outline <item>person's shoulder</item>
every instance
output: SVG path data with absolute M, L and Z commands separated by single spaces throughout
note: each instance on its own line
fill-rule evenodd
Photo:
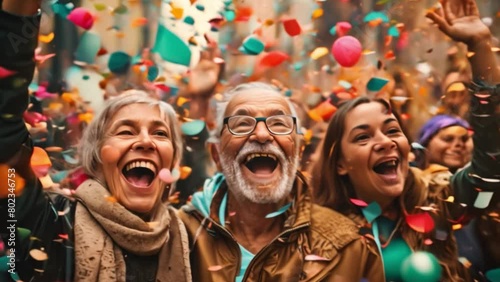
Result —
M 313 204 L 311 208 L 311 225 L 310 227 L 313 235 L 319 240 L 328 240 L 336 249 L 340 249 L 354 240 L 358 239 L 360 237 L 359 233 L 359 229 L 354 221 L 342 214 L 334 210 L 315 204 Z

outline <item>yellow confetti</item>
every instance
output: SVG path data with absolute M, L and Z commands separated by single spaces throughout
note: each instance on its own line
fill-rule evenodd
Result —
M 310 54 L 311 59 L 315 60 L 329 53 L 328 49 L 326 47 L 318 47 Z
M 270 26 L 274 24 L 274 20 L 272 19 L 266 19 L 263 23 L 264 26 Z
M 475 53 L 473 52 L 467 52 L 467 57 L 469 58 L 475 55 Z
M 176 7 L 172 7 L 171 14 L 175 17 L 173 18 L 180 19 L 181 19 L 183 15 L 183 8 Z
M 187 102 L 189 102 L 189 99 L 184 97 L 179 97 L 176 104 L 180 107 Z
M 83 113 L 78 115 L 78 119 L 81 121 L 83 121 L 87 123 L 90 123 L 93 118 L 93 114 L 91 113 Z
M 314 10 L 311 17 L 313 18 L 311 19 L 316 19 L 322 16 L 324 12 L 322 8 L 317 8 L 319 9 Z
M 39 37 L 39 41 L 43 42 L 44 43 L 50 43 L 54 38 L 54 33 L 52 32 L 46 35 L 44 35 L 40 34 Z
M 454 230 L 458 230 L 462 228 L 462 224 L 456 224 L 452 226 L 453 231 Z
M 304 140 L 306 144 L 309 144 L 311 141 L 313 134 L 312 130 L 311 129 L 307 129 L 305 133 L 304 134 Z
M 454 196 L 450 196 L 444 201 L 453 203 L 454 201 Z

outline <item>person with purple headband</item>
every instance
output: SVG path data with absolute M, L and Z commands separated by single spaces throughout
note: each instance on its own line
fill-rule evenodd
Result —
M 453 173 L 458 169 L 463 167 L 471 160 L 472 140 L 469 132 L 470 126 L 467 121 L 460 118 L 447 115 L 437 115 L 426 122 L 420 131 L 417 142 L 427 150 L 426 158 L 428 164 L 437 164 L 448 168 Z M 419 168 L 423 169 L 427 168 L 427 165 Z

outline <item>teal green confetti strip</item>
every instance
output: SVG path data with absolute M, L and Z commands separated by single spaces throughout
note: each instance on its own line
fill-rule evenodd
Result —
M 399 37 L 400 35 L 399 31 L 397 27 L 393 25 L 393 26 L 390 27 L 388 31 L 388 35 L 394 37 Z
M 98 52 L 101 47 L 101 41 L 100 36 L 92 32 L 86 32 L 81 36 L 79 44 L 75 53 L 75 60 L 89 64 L 93 64 Z
M 123 74 L 127 73 L 130 66 L 131 60 L 131 56 L 126 53 L 121 51 L 118 51 L 111 54 L 108 63 L 108 67 L 111 72 L 117 74 Z
M 159 74 L 159 70 L 157 66 L 152 66 L 148 68 L 148 72 L 147 77 L 148 81 L 152 82 L 153 81 L 157 78 Z
M 191 136 L 195 136 L 201 133 L 203 129 L 204 129 L 206 125 L 204 121 L 200 120 L 194 120 L 192 121 L 183 123 L 181 127 L 181 129 L 184 135 Z
M 380 205 L 376 202 L 372 202 L 367 206 L 363 208 L 362 207 L 362 212 L 368 222 L 371 223 L 379 216 L 381 215 L 382 211 Z
M 374 77 L 370 79 L 367 85 L 367 90 L 376 92 L 377 91 L 381 90 L 389 81 L 389 80 L 382 78 Z
M 336 25 L 333 25 L 332 28 L 331 27 L 329 31 L 330 35 L 335 36 L 337 32 Z
M 163 25 L 159 23 L 156 40 L 153 51 L 159 53 L 163 60 L 174 63 L 186 66 L 190 66 L 191 56 L 191 52 L 187 43 L 180 38 L 168 29 Z
M 20 237 L 22 241 L 23 240 L 27 238 L 31 235 L 31 231 L 30 230 L 25 228 L 19 228 L 21 227 L 17 228 L 17 233 Z
M 258 54 L 262 52 L 264 50 L 265 46 L 263 42 L 254 36 L 248 36 L 243 42 L 242 47 L 247 51 L 249 51 L 246 53 L 253 54 Z
M 485 274 L 485 275 L 488 280 L 488 281 L 495 282 L 500 282 L 500 268 L 496 268 L 494 269 L 488 270 Z
M 494 192 L 486 191 L 481 191 L 476 198 L 475 202 L 474 203 L 474 207 L 481 209 L 483 209 L 489 206 L 491 200 L 494 194 Z
M 371 11 L 373 12 L 369 12 L 364 18 L 363 21 L 365 22 L 369 22 L 375 20 L 380 19 L 383 21 L 381 22 L 387 23 L 389 22 L 389 18 L 388 17 L 384 12 L 376 11 Z
M 288 203 L 279 209 L 275 212 L 270 213 L 265 216 L 265 218 L 273 218 L 278 216 L 282 214 L 287 211 L 290 207 L 292 203 Z
M 201 11 L 205 11 L 205 7 L 201 4 L 196 4 L 196 6 L 195 6 L 197 10 Z

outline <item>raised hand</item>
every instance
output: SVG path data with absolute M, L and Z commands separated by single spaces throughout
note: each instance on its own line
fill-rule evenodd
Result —
M 427 12 L 426 16 L 438 25 L 439 29 L 455 41 L 462 42 L 470 46 L 485 40 L 490 39 L 491 35 L 489 28 L 481 21 L 477 6 L 474 0 L 440 0 L 441 7 Z

